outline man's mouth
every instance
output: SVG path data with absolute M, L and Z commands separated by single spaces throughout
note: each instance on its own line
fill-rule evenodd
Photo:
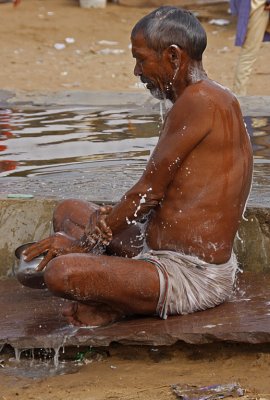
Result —
M 148 80 L 143 77 L 140 78 L 140 79 L 142 83 L 143 83 L 146 88 L 147 89 L 149 90 L 153 97 L 154 97 L 160 100 L 164 99 L 164 96 L 161 91 L 154 83 L 149 80 Z
M 150 89 L 154 87 L 154 85 L 150 81 L 143 78 L 141 78 L 141 82 L 144 84 L 147 89 Z

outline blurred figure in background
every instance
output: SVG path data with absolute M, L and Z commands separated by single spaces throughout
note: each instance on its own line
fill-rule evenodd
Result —
M 11 2 L 15 5 L 13 6 L 17 6 L 20 2 L 22 0 L 0 0 L 0 4 L 3 3 L 11 3 Z
M 262 41 L 270 41 L 270 32 L 268 32 L 269 28 L 269 21 L 270 1 L 262 0 L 230 0 L 231 13 L 238 16 L 235 45 L 242 47 L 238 61 L 234 78 L 233 91 L 239 95 L 246 95 L 248 82 L 252 69 L 253 65 L 256 60 Z

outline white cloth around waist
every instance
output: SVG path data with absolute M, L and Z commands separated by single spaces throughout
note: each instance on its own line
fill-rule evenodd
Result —
M 233 252 L 230 259 L 227 263 L 221 264 L 210 264 L 196 257 L 172 251 L 162 250 L 156 251 L 151 249 L 149 252 L 141 254 L 137 258 L 150 262 L 155 265 L 159 274 L 160 286 L 160 294 L 157 309 L 157 313 L 161 318 L 166 319 L 168 315 L 186 314 L 201 310 L 211 308 L 225 301 L 231 296 L 238 266 L 235 254 Z

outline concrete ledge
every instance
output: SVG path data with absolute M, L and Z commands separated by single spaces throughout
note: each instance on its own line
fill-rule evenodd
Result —
M 51 231 L 51 222 L 53 210 L 59 199 L 53 199 L 35 198 L 28 200 L 8 199 L 2 198 L 0 201 L 0 276 L 12 275 L 12 268 L 15 262 L 14 251 L 18 246 L 24 243 L 41 239 L 49 235 Z M 246 219 L 242 221 L 239 231 L 239 235 L 235 242 L 235 248 L 241 267 L 245 270 L 260 272 L 270 272 L 270 210 L 267 208 L 261 208 L 249 207 L 246 212 Z
M 235 250 L 239 260 L 244 270 L 248 270 L 256 272 L 270 272 L 270 209 L 253 207 L 255 208 L 247 208 L 245 215 L 245 219 L 243 220 L 238 233 L 238 236 L 235 241 Z
M 0 107 L 7 107 L 22 106 L 28 109 L 40 107 L 52 108 L 56 106 L 64 107 L 69 106 L 77 107 L 81 106 L 92 107 L 109 107 L 114 106 L 125 107 L 134 106 L 137 113 L 142 108 L 144 112 L 153 112 L 153 110 L 159 113 L 159 101 L 154 98 L 144 90 L 139 90 L 136 92 L 132 92 L 80 91 L 65 91 L 40 93 L 34 92 L 15 92 L 4 90 L 0 90 Z M 239 100 L 242 110 L 244 116 L 268 116 L 270 108 L 270 96 L 239 96 Z
M 2 199 L 0 202 L 0 276 L 11 275 L 15 260 L 14 251 L 19 245 L 27 242 L 40 239 L 49 235 L 51 225 L 52 211 L 58 201 L 55 200 L 45 199 L 22 200 Z

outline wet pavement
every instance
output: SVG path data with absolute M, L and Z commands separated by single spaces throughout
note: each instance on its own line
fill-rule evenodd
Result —
M 201 344 L 219 341 L 257 344 L 270 342 L 270 274 L 256 274 L 247 272 L 239 275 L 237 287 L 233 297 L 230 301 L 212 309 L 183 316 L 169 317 L 166 321 L 155 317 L 139 317 L 123 320 L 105 327 L 95 328 L 76 328 L 67 324 L 61 314 L 61 308 L 64 301 L 51 295 L 47 290 L 39 290 L 22 287 L 15 279 L 7 279 L 0 281 L 0 300 L 1 304 L 0 313 L 0 345 L 9 344 L 16 349 L 39 348 L 57 348 L 67 346 L 108 346 L 114 342 L 124 344 L 159 345 L 171 345 L 179 341 L 195 344 Z
M 4 90 L 0 90 L 0 108 L 6 108 L 20 106 L 29 109 L 35 109 L 39 107 L 52 107 L 59 106 L 63 107 L 67 106 L 88 106 L 100 108 L 115 106 L 135 107 L 137 114 L 139 109 L 143 114 L 159 110 L 159 101 L 155 99 L 146 91 L 134 92 L 80 91 L 63 91 L 42 93 L 34 92 L 16 92 Z M 270 96 L 239 96 L 238 99 L 240 103 L 243 115 L 250 116 L 265 116 L 269 115 L 270 103 Z
M 1 194 L 3 198 L 10 193 L 25 194 L 30 194 L 37 198 L 53 198 L 60 199 L 73 198 L 82 199 L 98 203 L 113 203 L 119 201 L 123 194 L 131 187 L 135 184 L 142 174 L 144 165 L 136 165 L 136 163 L 131 163 L 127 166 L 127 162 L 115 161 L 103 161 L 88 169 L 78 167 L 74 167 L 72 172 L 55 172 L 51 175 L 39 177 L 5 177 L 1 178 Z M 270 196 L 270 164 L 254 165 L 254 174 L 252 190 L 248 202 L 248 207 L 253 207 L 268 208 Z

